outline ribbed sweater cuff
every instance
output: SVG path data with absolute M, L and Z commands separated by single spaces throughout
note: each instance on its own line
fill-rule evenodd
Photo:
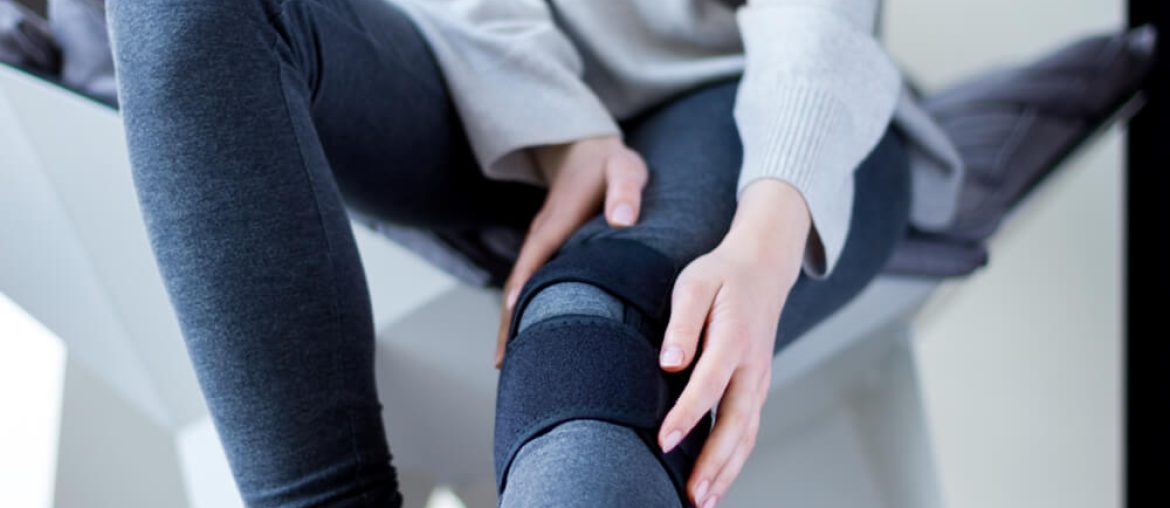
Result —
M 786 181 L 799 190 L 808 203 L 812 224 L 803 262 L 805 274 L 818 279 L 826 277 L 834 267 L 842 249 L 848 229 L 853 195 L 852 169 L 849 155 L 833 148 L 833 142 L 843 134 L 851 132 L 849 110 L 822 86 L 799 84 L 775 88 L 767 102 L 769 108 L 752 107 L 750 95 L 742 98 L 736 109 L 736 119 L 743 139 L 753 142 L 745 142 L 743 163 L 737 186 L 737 199 L 750 183 L 762 178 L 774 178 Z

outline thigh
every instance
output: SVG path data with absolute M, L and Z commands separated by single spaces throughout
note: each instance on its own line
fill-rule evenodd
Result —
M 546 191 L 533 185 L 487 179 L 479 168 L 433 53 L 407 13 L 388 0 L 285 0 L 282 22 L 288 24 L 293 58 L 309 81 L 312 119 L 346 205 L 383 220 L 434 229 L 455 231 L 490 226 L 525 224 L 538 208 Z
M 600 214 L 578 229 L 566 244 L 566 248 L 587 240 L 607 238 L 635 240 L 660 252 L 674 262 L 676 272 L 695 258 L 713 249 L 728 231 L 735 209 L 735 193 L 742 156 L 742 147 L 732 113 L 738 80 L 709 85 L 681 96 L 665 104 L 626 121 L 622 125 L 628 145 L 643 156 L 651 173 L 642 197 L 643 201 L 638 222 L 630 227 L 612 228 Z

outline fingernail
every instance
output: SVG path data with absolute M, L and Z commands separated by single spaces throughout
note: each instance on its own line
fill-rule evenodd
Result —
M 623 202 L 615 207 L 613 213 L 613 221 L 618 224 L 628 226 L 632 224 L 634 220 L 634 212 L 632 206 Z
M 513 308 L 515 305 L 517 298 L 518 298 L 519 288 L 512 288 L 506 298 L 506 304 L 508 308 Z
M 696 499 L 701 501 L 706 493 L 709 487 L 709 481 L 705 480 L 700 483 L 696 489 L 695 495 Z M 708 503 L 705 507 L 710 505 Z
M 705 503 L 702 508 L 712 508 L 716 505 L 717 497 L 716 495 L 712 495 Z
M 683 353 L 680 347 L 674 346 L 669 346 L 664 350 L 663 350 L 660 356 L 660 364 L 665 367 L 671 367 L 681 365 L 683 358 Z
M 676 446 L 681 439 L 682 436 L 680 430 L 675 430 L 668 434 L 664 442 L 664 446 L 663 451 L 668 452 L 675 446 Z

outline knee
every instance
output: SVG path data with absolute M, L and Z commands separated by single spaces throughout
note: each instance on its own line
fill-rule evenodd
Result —
M 607 420 L 632 429 L 669 472 L 683 500 L 682 487 L 709 428 L 699 424 L 670 454 L 657 454 L 656 429 L 689 378 L 689 372 L 669 374 L 659 370 L 657 362 L 666 303 L 677 272 L 672 259 L 639 242 L 621 239 L 592 239 L 563 250 L 528 281 L 517 300 L 497 392 L 494 454 L 498 489 L 503 490 L 513 457 L 521 445 L 560 423 L 581 418 Z
M 664 327 L 667 316 L 670 292 L 681 266 L 676 260 L 641 241 L 627 238 L 598 238 L 585 240 L 564 248 L 529 279 L 520 291 L 509 332 L 509 338 L 518 332 L 521 318 L 526 318 L 525 324 L 534 323 L 542 316 L 571 313 L 611 317 L 620 322 L 624 319 L 650 336 L 654 329 Z M 528 306 L 541 295 L 541 304 L 529 312 Z
M 522 333 L 533 324 L 547 319 L 573 314 L 599 316 L 622 322 L 625 315 L 625 305 L 615 296 L 601 288 L 587 282 L 565 281 L 546 286 L 535 295 L 523 311 L 517 326 L 517 333 Z
M 562 282 L 542 288 L 531 300 L 520 319 L 519 332 L 509 341 L 500 375 L 496 403 L 494 449 L 498 494 L 504 493 L 514 459 L 525 444 L 564 423 L 581 419 L 605 420 L 633 430 L 644 450 L 657 451 L 653 438 L 656 427 L 676 394 L 671 382 L 656 366 L 657 350 L 647 334 L 625 321 L 636 313 L 611 294 L 591 284 L 579 282 Z

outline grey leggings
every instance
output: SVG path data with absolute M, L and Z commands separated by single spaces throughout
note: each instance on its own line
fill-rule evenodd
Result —
M 242 497 L 249 506 L 397 506 L 402 503 L 374 380 L 374 332 L 368 289 L 346 210 L 456 235 L 487 227 L 525 228 L 543 199 L 542 188 L 487 179 L 479 171 L 440 73 L 423 39 L 392 2 L 377 0 L 109 0 L 108 5 L 119 92 L 135 186 L 153 250 L 201 388 Z M 727 81 L 696 89 L 622 124 L 629 144 L 645 157 L 652 173 L 640 224 L 611 231 L 599 216 L 582 228 L 545 273 L 579 270 L 630 310 L 623 316 L 657 320 L 670 280 L 621 288 L 614 281 L 645 282 L 646 274 L 671 274 L 718 242 L 730 223 L 741 148 L 731 113 L 736 83 Z M 784 346 L 857 293 L 879 270 L 905 227 L 908 188 L 899 140 L 891 133 L 858 171 L 853 227 L 834 274 L 825 281 L 798 280 L 783 315 L 777 347 Z M 662 480 L 663 463 L 642 440 L 637 447 L 614 427 L 578 432 L 583 424 L 565 425 L 527 443 L 513 466 L 508 502 L 601 506 L 627 486 L 588 469 L 604 464 Z M 542 322 L 560 318 L 539 308 L 570 309 L 581 316 L 589 306 L 613 305 L 598 292 L 566 298 L 549 287 L 548 303 L 530 297 L 527 313 Z M 596 247 L 612 239 L 641 264 L 618 263 Z M 541 467 L 538 459 L 566 453 L 581 459 Z M 501 390 L 502 395 L 522 393 L 521 386 Z

